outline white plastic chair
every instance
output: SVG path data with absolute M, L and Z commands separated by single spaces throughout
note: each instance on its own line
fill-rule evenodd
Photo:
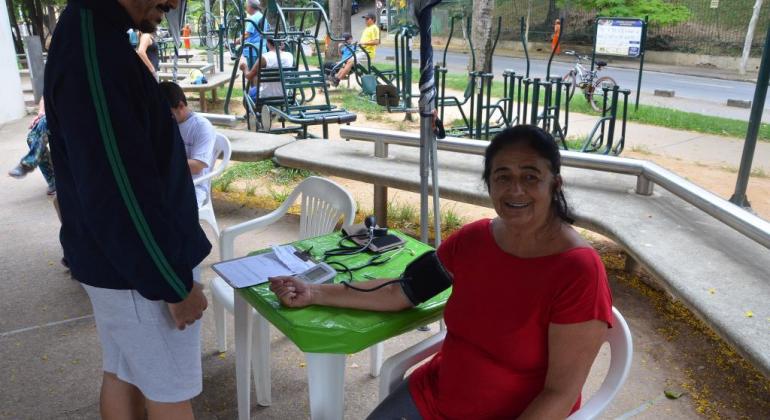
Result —
M 613 306 L 613 328 L 608 329 L 605 339 L 610 345 L 610 365 L 607 373 L 600 387 L 595 394 L 582 404 L 580 409 L 569 416 L 567 420 L 583 420 L 596 418 L 604 411 L 620 389 L 627 378 L 632 362 L 633 350 L 632 339 L 628 325 L 619 311 Z M 421 361 L 434 354 L 441 348 L 447 332 L 443 331 L 427 339 L 390 357 L 383 363 L 381 372 L 379 397 L 381 402 L 402 383 L 407 370 Z
M 234 239 L 245 233 L 270 225 L 284 216 L 300 195 L 302 195 L 300 214 L 299 239 L 314 237 L 332 232 L 341 216 L 344 225 L 353 223 L 356 209 L 355 202 L 350 194 L 339 185 L 327 179 L 316 177 L 308 177 L 297 186 L 279 208 L 268 214 L 224 229 L 220 237 L 220 256 L 223 261 L 234 258 Z M 256 311 L 252 310 L 254 320 L 254 356 L 252 361 L 259 405 L 265 406 L 271 404 L 270 389 L 269 325 Z M 213 307 L 217 337 L 217 344 L 220 351 L 226 351 L 226 326 L 225 309 L 234 313 L 234 290 L 223 280 L 217 276 L 210 284 L 213 298 Z M 376 376 L 382 363 L 382 343 L 372 347 L 372 375 Z
M 211 226 L 218 238 L 220 234 L 213 208 L 210 190 L 210 184 L 212 179 L 222 174 L 230 160 L 232 151 L 230 142 L 228 138 L 222 134 L 217 133 L 212 156 L 212 160 L 208 163 L 208 167 L 212 169 L 206 175 L 193 179 L 193 185 L 208 185 L 209 189 L 209 193 L 202 204 L 198 207 L 199 216 L 199 220 L 205 221 Z M 216 162 L 221 157 L 221 162 L 215 166 Z

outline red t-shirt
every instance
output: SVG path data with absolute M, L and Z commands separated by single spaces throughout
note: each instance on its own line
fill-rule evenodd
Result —
M 611 297 L 604 266 L 593 248 L 575 248 L 555 255 L 532 258 L 518 258 L 506 253 L 496 244 L 491 231 L 491 220 L 485 219 L 467 225 L 443 242 L 437 253 L 442 263 L 453 275 L 453 291 L 446 305 L 444 316 L 447 328 L 446 338 L 440 351 L 427 363 L 416 370 L 409 378 L 409 391 L 424 419 L 469 419 L 516 418 L 543 389 L 547 370 L 548 352 L 547 334 L 550 323 L 565 324 L 578 323 L 596 319 L 612 324 Z M 579 409 L 580 398 L 573 409 Z

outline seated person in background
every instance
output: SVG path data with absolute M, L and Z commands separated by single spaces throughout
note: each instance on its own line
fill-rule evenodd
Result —
M 260 70 L 263 68 L 274 69 L 279 67 L 278 63 L 279 55 L 282 68 L 294 67 L 294 58 L 292 54 L 288 52 L 278 50 L 272 39 L 265 39 L 269 51 L 263 54 L 260 59 L 246 74 L 246 78 L 250 81 L 253 86 L 249 90 L 249 94 L 256 103 L 256 87 L 259 80 Z M 259 98 L 268 98 L 283 97 L 284 93 L 280 82 L 267 82 L 265 83 L 259 83 L 260 90 L 259 94 Z
M 380 42 L 380 33 L 379 28 L 376 23 L 376 15 L 373 13 L 368 13 L 363 16 L 366 23 L 366 27 L 363 31 L 358 44 L 364 51 L 356 51 L 355 56 L 357 61 L 367 68 L 369 67 L 371 61 L 375 60 L 376 49 Z M 331 81 L 334 86 L 338 85 L 340 80 L 347 78 L 354 65 L 354 60 L 349 60 L 338 72 L 336 75 L 332 76 Z
M 211 123 L 205 118 L 195 113 L 188 108 L 186 98 L 181 88 L 173 82 L 161 82 L 159 86 L 171 109 L 173 116 L 177 123 L 183 140 L 189 167 L 193 179 L 205 175 L 210 171 L 209 164 L 213 159 L 213 154 L 216 137 L 216 133 Z M 195 190 L 198 206 L 201 206 L 210 193 L 210 182 L 195 186 Z
M 407 276 L 415 275 L 414 281 L 380 279 L 354 283 L 355 289 L 345 284 L 306 284 L 294 277 L 284 276 L 271 279 L 271 289 L 285 306 L 325 305 L 379 311 L 398 311 L 411 308 L 452 285 L 453 289 L 444 313 L 447 331 L 441 350 L 427 363 L 417 368 L 400 387 L 376 408 L 368 418 L 546 419 L 565 418 L 580 407 L 581 390 L 612 319 L 610 292 L 605 270 L 599 255 L 583 237 L 571 227 L 572 219 L 562 190 L 561 161 L 557 144 L 551 135 L 536 126 L 520 125 L 503 131 L 491 141 L 485 153 L 483 177 L 498 217 L 469 223 L 444 241 L 431 259 L 431 270 L 406 270 Z
M 333 69 L 343 64 L 353 56 L 356 50 L 356 45 L 351 41 L 353 40 L 352 36 L 348 31 L 342 34 L 343 41 L 339 45 L 338 50 L 340 54 L 340 60 L 336 62 L 328 61 L 324 63 L 325 73 L 330 81 L 331 79 Z

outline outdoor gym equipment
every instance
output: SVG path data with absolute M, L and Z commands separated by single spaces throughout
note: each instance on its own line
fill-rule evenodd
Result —
M 602 111 L 602 116 L 597 122 L 589 134 L 585 139 L 580 151 L 585 152 L 596 152 L 606 154 L 618 155 L 623 151 L 625 142 L 628 102 L 628 97 L 631 91 L 627 89 L 620 89 L 615 84 L 612 88 L 602 87 L 603 90 L 601 107 Z M 623 104 L 620 139 L 615 140 L 616 122 L 620 97 L 621 94 L 623 97 Z
M 258 131 L 271 132 L 298 132 L 301 139 L 308 136 L 307 127 L 313 125 L 323 125 L 323 138 L 328 138 L 328 125 L 348 123 L 356 120 L 357 115 L 330 104 L 323 67 L 323 59 L 320 49 L 319 37 L 321 24 L 326 24 L 326 32 L 330 34 L 328 18 L 322 6 L 316 2 L 312 2 L 306 7 L 282 7 L 278 4 L 275 5 L 275 26 L 268 32 L 263 32 L 263 28 L 255 28 L 263 35 L 260 44 L 265 43 L 265 37 L 272 39 L 276 46 L 285 45 L 288 53 L 294 57 L 294 66 L 284 67 L 280 59 L 276 69 L 261 69 L 258 83 L 254 86 L 256 97 L 252 99 L 248 93 L 251 83 L 243 78 L 244 102 L 247 112 L 246 118 L 250 129 L 251 123 L 250 114 L 255 116 L 255 127 Z M 271 98 L 259 98 L 261 83 L 280 83 L 284 96 Z M 242 53 L 246 49 L 252 50 L 258 64 L 263 50 L 262 46 L 243 42 L 238 52 Z M 304 45 L 313 44 L 319 67 L 311 69 Z M 237 69 L 234 69 L 228 94 L 229 101 Z M 311 104 L 318 94 L 324 100 L 319 104 Z M 272 127 L 275 121 L 280 122 L 281 127 Z
M 439 111 L 439 119 L 444 119 L 446 106 L 456 107 L 461 115 L 462 124 L 448 129 L 460 135 L 478 139 L 487 138 L 492 134 L 512 125 L 519 119 L 512 116 L 513 104 L 513 90 L 515 85 L 511 80 L 512 74 L 504 75 L 504 97 L 494 104 L 491 100 L 492 83 L 494 76 L 490 68 L 483 71 L 472 71 L 468 73 L 468 83 L 464 92 L 462 102 L 458 97 L 446 95 L 446 79 L 448 71 L 446 67 L 446 57 L 448 46 L 452 38 L 455 20 L 463 18 L 454 15 L 450 21 L 450 34 L 445 47 L 441 66 L 436 66 L 435 71 L 438 80 L 439 90 L 436 100 L 436 105 Z M 472 19 L 468 18 L 463 30 L 470 49 L 472 67 L 475 68 L 475 54 L 472 41 L 466 31 L 470 26 Z M 491 54 L 494 54 L 501 31 L 502 18 L 498 18 L 497 32 L 493 42 Z M 466 104 L 470 105 L 468 114 L 463 108 Z

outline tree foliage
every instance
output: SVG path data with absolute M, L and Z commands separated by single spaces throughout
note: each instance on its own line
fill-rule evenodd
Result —
M 559 3 L 561 7 L 573 5 L 586 10 L 592 10 L 596 11 L 598 15 L 614 17 L 640 17 L 649 16 L 650 23 L 658 25 L 666 25 L 680 23 L 688 20 L 691 14 L 689 9 L 685 6 L 672 4 L 664 0 L 560 0 Z

